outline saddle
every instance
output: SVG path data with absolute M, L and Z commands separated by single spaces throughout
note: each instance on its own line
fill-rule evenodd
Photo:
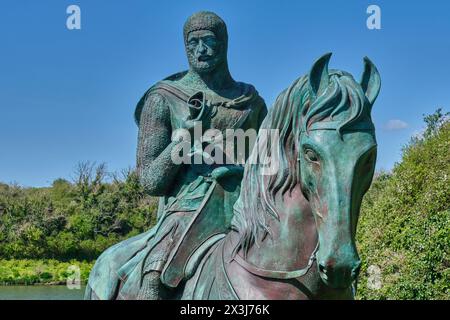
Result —
M 225 236 L 230 229 L 232 214 L 224 205 L 225 197 L 230 195 L 228 191 L 223 188 L 217 181 L 213 181 L 199 208 L 195 212 L 191 221 L 173 250 L 169 256 L 161 275 L 161 280 L 166 286 L 176 288 L 182 280 L 189 279 L 194 273 L 201 260 L 210 247 Z

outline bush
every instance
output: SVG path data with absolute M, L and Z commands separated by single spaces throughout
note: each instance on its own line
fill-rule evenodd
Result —
M 78 261 L 73 260 L 66 262 L 62 262 L 50 259 L 48 260 L 12 260 L 0 260 L 0 284 L 7 285 L 30 285 L 39 283 L 50 284 L 66 284 L 68 277 L 72 278 L 76 276 L 74 271 L 79 270 L 81 283 L 86 283 L 91 269 L 94 262 Z
M 358 298 L 363 299 L 450 299 L 450 263 L 449 258 L 450 238 L 450 153 L 450 120 L 438 110 L 435 114 L 426 117 L 427 127 L 423 136 L 413 138 L 410 144 L 404 148 L 401 162 L 396 164 L 391 174 L 381 173 L 375 179 L 363 202 L 357 236 L 359 250 L 363 263 L 358 288 Z M 381 287 L 371 285 L 378 276 L 380 281 Z M 378 267 L 380 271 L 380 276 L 375 272 Z
M 15 185 L 0 184 L 0 259 L 56 259 L 64 262 L 73 259 L 93 261 L 100 253 L 113 244 L 146 230 L 154 224 L 156 219 L 157 200 L 145 195 L 135 172 L 131 170 L 124 171 L 121 177 L 113 174 L 111 181 L 106 182 L 108 175 L 104 164 L 97 166 L 90 163 L 81 163 L 76 170 L 76 178 L 73 183 L 63 179 L 56 179 L 50 188 L 25 188 Z

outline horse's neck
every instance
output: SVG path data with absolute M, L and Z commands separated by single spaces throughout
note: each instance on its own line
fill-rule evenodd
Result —
M 264 269 L 279 270 L 291 270 L 303 268 L 307 264 L 311 254 L 316 247 L 317 241 L 316 225 L 308 202 L 301 192 L 300 187 L 295 187 L 291 193 L 277 194 L 275 199 L 280 220 L 272 219 L 268 222 L 271 232 L 271 236 L 267 236 L 262 242 L 259 247 L 253 244 L 249 251 L 247 257 L 247 261 Z

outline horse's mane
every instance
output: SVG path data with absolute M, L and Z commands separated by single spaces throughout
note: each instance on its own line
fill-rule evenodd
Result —
M 240 238 L 235 249 L 234 254 L 241 248 L 245 256 L 253 244 L 259 244 L 270 232 L 267 222 L 267 218 L 271 217 L 278 220 L 279 216 L 275 204 L 274 196 L 280 191 L 284 193 L 291 192 L 300 181 L 300 175 L 298 163 L 298 144 L 301 136 L 314 123 L 324 121 L 336 121 L 340 124 L 336 128 L 340 135 L 342 130 L 363 119 L 370 119 L 370 106 L 360 84 L 356 82 L 350 74 L 339 70 L 330 70 L 329 75 L 330 82 L 325 91 L 313 99 L 309 85 L 308 76 L 303 76 L 294 81 L 291 85 L 278 96 L 275 103 L 262 123 L 258 137 L 249 159 L 255 159 L 259 156 L 259 162 L 247 161 L 245 168 L 240 195 L 234 207 L 234 217 L 232 221 L 232 228 L 239 232 Z M 278 171 L 272 175 L 265 175 L 261 173 L 262 165 L 267 158 L 278 159 Z M 280 139 L 271 147 L 273 130 L 277 130 Z M 273 149 L 278 155 L 271 155 Z M 266 129 L 265 134 L 261 134 L 262 130 Z

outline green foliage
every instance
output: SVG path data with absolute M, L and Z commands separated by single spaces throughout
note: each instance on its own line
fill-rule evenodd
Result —
M 450 299 L 450 263 L 449 259 L 450 235 L 450 122 L 445 114 L 439 109 L 435 114 L 425 117 L 427 127 L 422 137 L 416 137 L 403 151 L 402 161 L 395 166 L 391 174 L 382 173 L 374 181 L 363 202 L 357 237 L 359 250 L 363 264 L 358 286 L 358 298 L 363 299 Z M 369 266 L 377 266 L 381 270 L 380 279 L 381 287 L 377 289 L 370 285 L 377 275 L 369 270 Z
M 145 195 L 135 172 L 131 170 L 123 172 L 121 177 L 112 174 L 110 181 L 106 182 L 108 175 L 104 164 L 96 165 L 89 163 L 82 163 L 77 168 L 75 182 L 70 182 L 63 179 L 56 179 L 50 188 L 24 188 L 14 185 L 0 184 L 0 259 L 56 259 L 64 262 L 73 259 L 90 261 L 97 258 L 100 253 L 110 246 L 126 238 L 145 231 L 155 223 L 157 200 Z
M 39 283 L 52 284 L 66 284 L 67 279 L 69 276 L 73 278 L 75 275 L 72 268 L 74 267 L 80 270 L 80 279 L 82 283 L 86 283 L 91 269 L 93 265 L 93 262 L 79 261 L 74 260 L 66 262 L 61 262 L 56 260 L 48 259 L 46 260 L 0 260 L 0 284 L 15 285 L 30 285 Z
M 445 113 L 446 114 L 442 113 L 442 108 L 438 108 L 433 114 L 429 115 L 424 115 L 424 121 L 426 124 L 426 129 L 424 133 L 424 137 L 425 139 L 434 136 L 447 121 L 450 114 L 449 112 Z

